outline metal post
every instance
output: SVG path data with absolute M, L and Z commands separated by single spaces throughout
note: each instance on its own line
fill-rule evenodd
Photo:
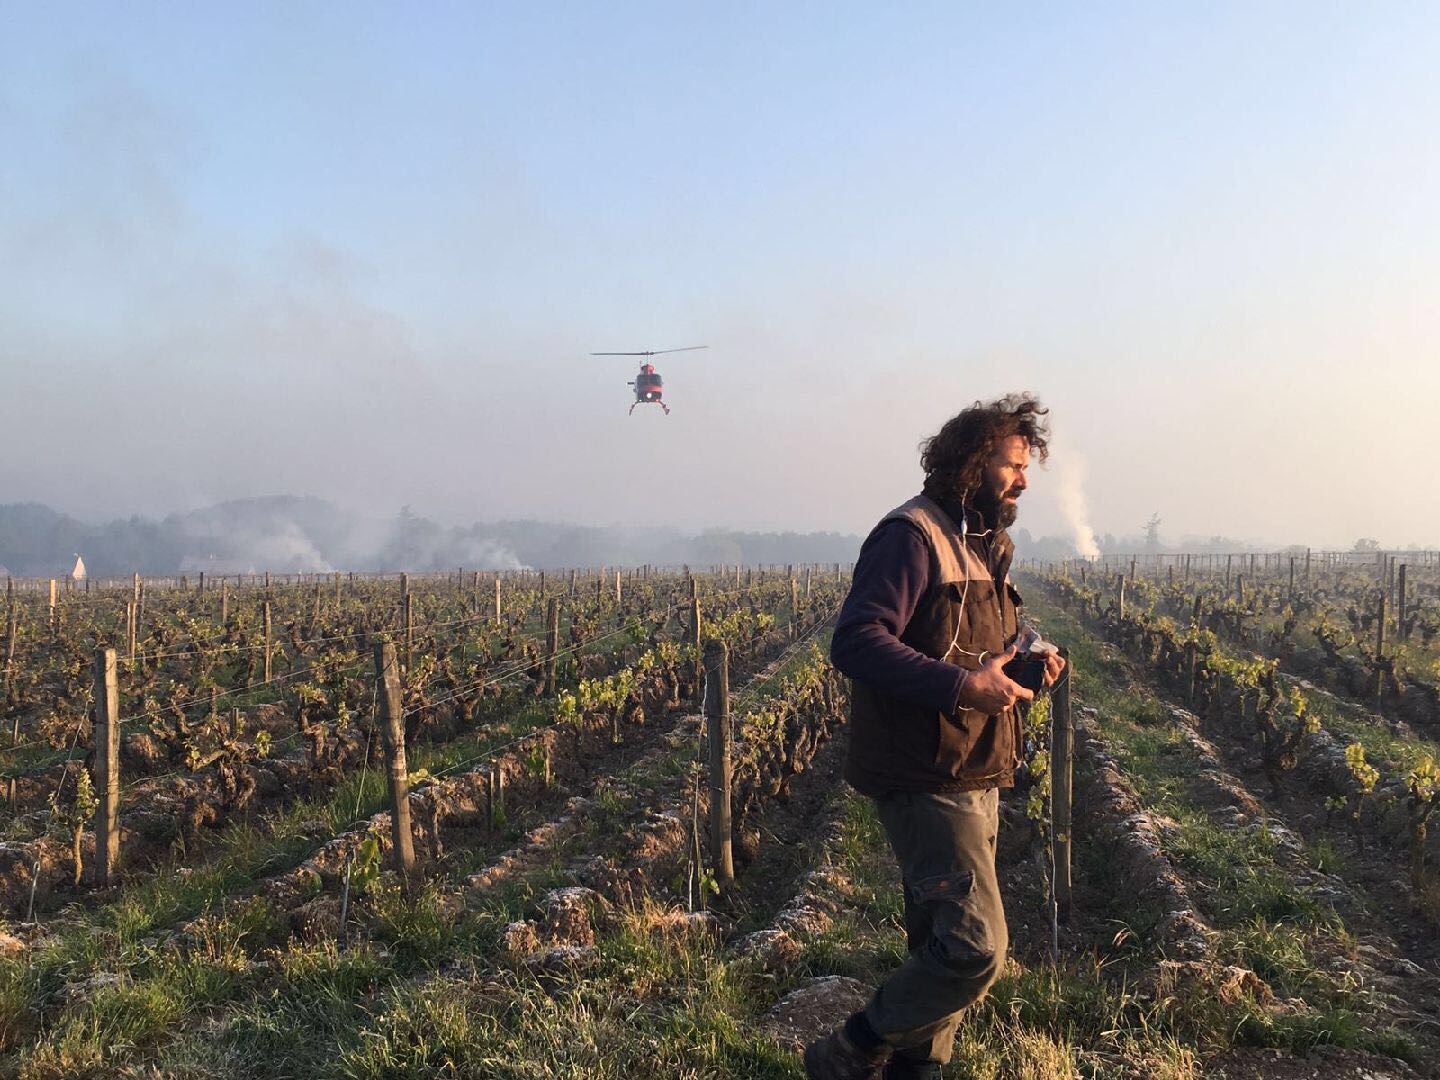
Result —
M 695 580 L 692 576 L 690 580 L 691 593 L 690 606 L 690 642 L 696 651 L 696 696 L 704 695 L 703 663 L 703 658 L 701 652 L 701 640 L 702 618 Z
M 548 601 L 546 642 L 545 681 L 545 692 L 547 696 L 555 696 L 557 689 L 557 675 L 559 635 L 559 612 L 558 597 L 551 596 Z
M 267 598 L 262 604 L 263 636 L 263 680 L 268 683 L 272 678 L 272 616 L 271 601 Z
M 1066 669 L 1053 689 L 1051 702 L 1052 828 L 1054 860 L 1054 895 L 1058 921 L 1068 922 L 1072 901 L 1071 878 L 1071 832 L 1073 776 L 1073 724 L 1070 689 L 1071 677 L 1067 650 L 1061 647 L 1060 654 L 1067 662 Z

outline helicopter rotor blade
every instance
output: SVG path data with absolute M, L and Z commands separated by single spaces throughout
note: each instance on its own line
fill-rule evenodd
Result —
M 593 352 L 588 355 L 594 356 L 650 356 L 687 351 L 692 351 L 708 349 L 708 345 L 656 350 L 617 352 Z

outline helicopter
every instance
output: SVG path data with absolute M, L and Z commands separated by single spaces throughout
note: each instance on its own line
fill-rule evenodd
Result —
M 696 346 L 668 349 L 625 352 L 593 352 L 591 356 L 637 356 L 642 358 L 636 379 L 626 384 L 634 389 L 635 399 L 630 405 L 629 414 L 633 414 L 634 407 L 639 404 L 655 404 L 660 406 L 667 416 L 671 410 L 662 400 L 663 390 L 663 379 L 648 358 L 658 355 L 664 354 L 707 349 L 706 345 Z

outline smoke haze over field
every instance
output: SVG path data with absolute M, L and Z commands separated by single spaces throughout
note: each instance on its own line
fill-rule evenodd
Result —
M 139 513 L 155 518 L 279 491 L 314 493 L 363 520 L 388 520 L 403 504 L 449 528 L 516 518 L 626 525 L 860 533 L 919 487 L 916 444 L 970 400 L 1031 388 L 1054 407 L 1056 454 L 1022 501 L 1020 524 L 1035 534 L 1135 533 L 1158 511 L 1168 540 L 1229 534 L 1271 545 L 1440 544 L 1440 500 L 1428 406 L 1440 397 L 1440 159 L 1435 140 L 1440 8 L 1323 9 L 1283 4 L 1029 12 L 779 6 L 716 10 L 535 6 L 417 11 L 257 5 L 242 17 L 207 8 L 38 6 L 0 2 L 0 387 L 6 402 L 0 502 L 36 500 L 92 523 Z M 704 344 L 661 365 L 673 414 L 627 409 L 632 363 L 588 352 Z M 269 536 L 276 557 L 325 558 L 305 532 Z
M 88 570 L 94 576 L 156 575 L 323 572 L 335 570 L 503 570 L 598 566 L 847 563 L 853 560 L 861 539 L 836 533 L 763 533 L 717 530 L 688 534 L 673 528 L 624 526 L 592 527 L 533 521 L 476 522 L 463 526 L 446 526 L 405 509 L 384 519 L 353 514 L 319 499 L 280 496 L 228 502 L 160 520 L 135 517 L 101 523 L 81 522 L 39 504 L 0 504 L 0 551 L 8 565 L 0 573 L 35 578 L 68 576 L 76 552 L 83 552 Z

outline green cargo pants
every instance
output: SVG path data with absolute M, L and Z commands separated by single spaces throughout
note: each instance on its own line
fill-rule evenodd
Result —
M 999 789 L 990 789 L 952 793 L 891 792 L 876 800 L 878 813 L 902 872 L 909 957 L 877 990 L 864 1012 L 870 1027 L 902 1056 L 916 1063 L 949 1061 L 954 1037 L 963 1008 L 981 999 L 1003 969 L 1009 938 L 995 868 Z

